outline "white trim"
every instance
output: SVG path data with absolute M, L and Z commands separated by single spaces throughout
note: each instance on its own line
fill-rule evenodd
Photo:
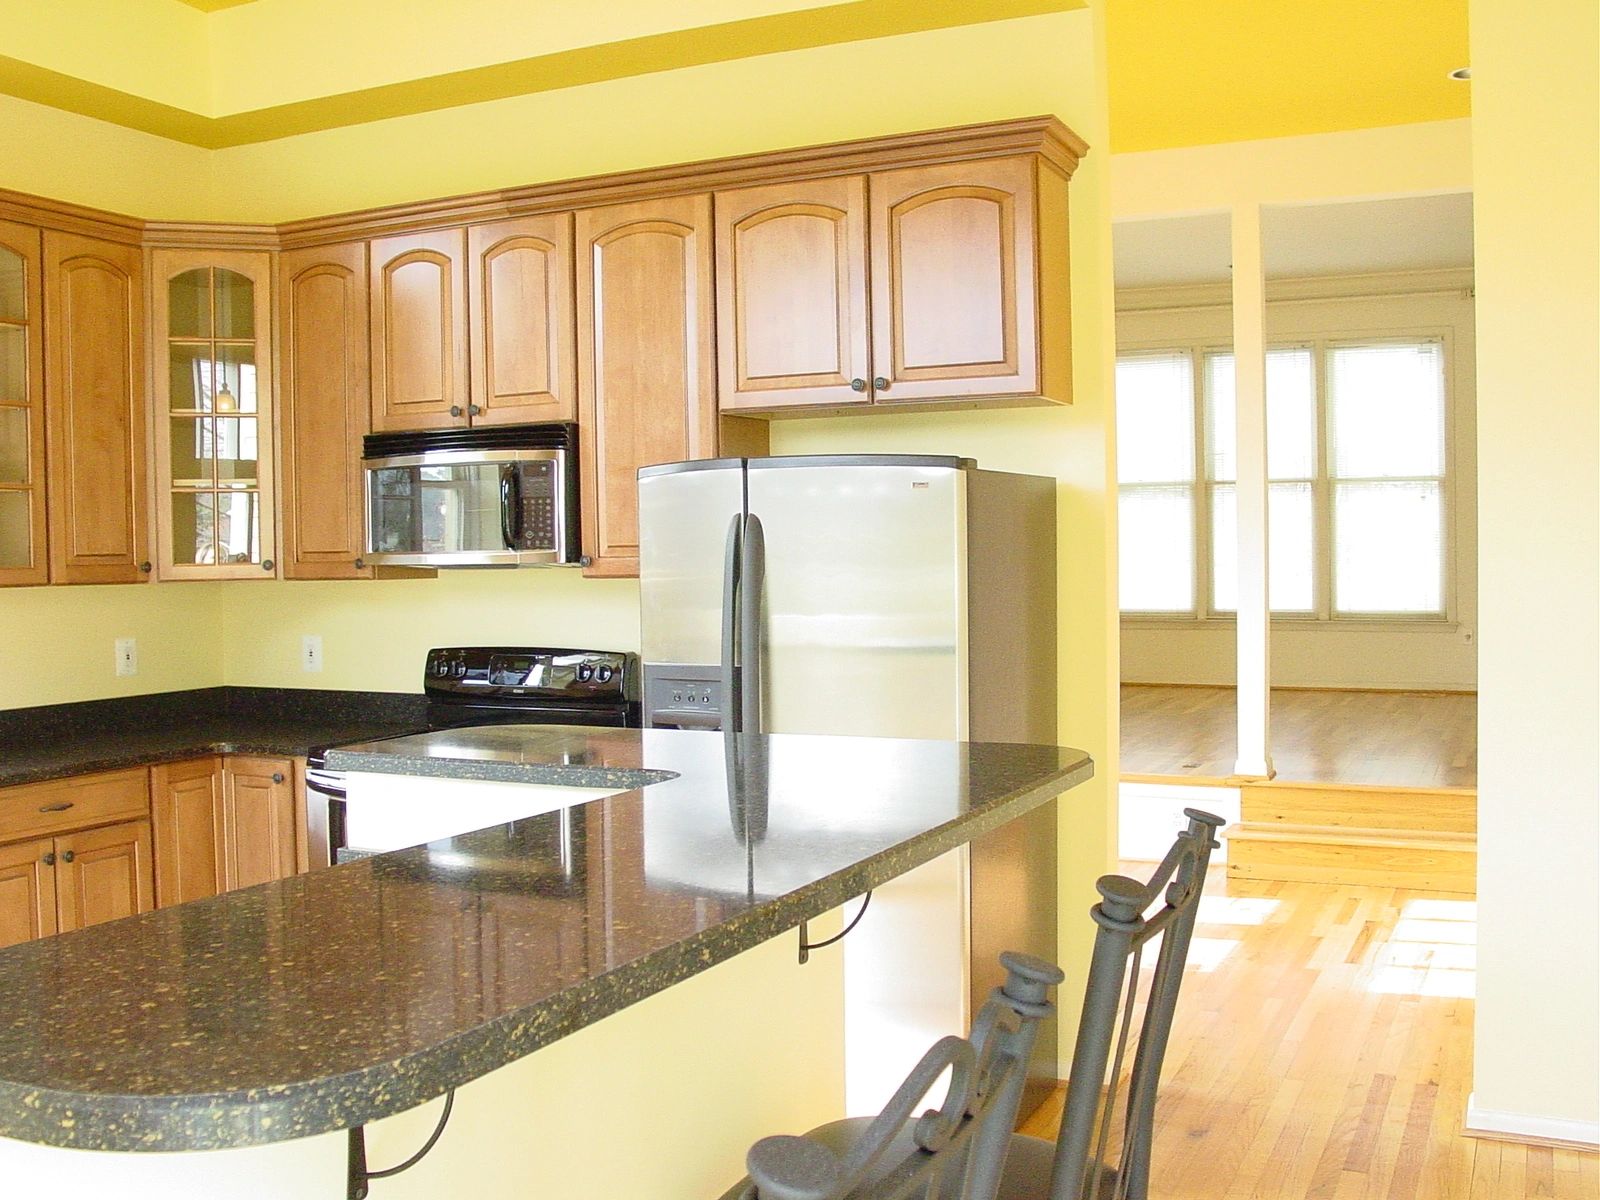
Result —
M 1541 1143 L 1552 1142 L 1587 1147 L 1600 1146 L 1600 1121 L 1586 1121 L 1532 1114 L 1480 1108 L 1473 1093 L 1468 1096 L 1463 1132 L 1469 1136 L 1478 1135 L 1516 1140 L 1532 1140 Z
M 1472 296 L 1475 278 L 1471 267 L 1322 276 L 1269 279 L 1265 283 L 1267 303 L 1276 304 L 1400 296 L 1453 295 Z M 1232 307 L 1232 289 L 1228 280 L 1209 283 L 1180 284 L 1117 288 L 1114 298 L 1117 313 L 1183 311 L 1195 309 Z

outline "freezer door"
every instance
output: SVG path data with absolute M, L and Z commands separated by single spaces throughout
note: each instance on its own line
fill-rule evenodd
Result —
M 726 459 L 675 465 L 680 469 L 646 468 L 639 480 L 640 530 L 641 656 L 646 663 L 715 666 L 719 663 L 722 636 L 724 571 L 729 524 L 744 511 L 744 460 Z
M 798 467 L 779 459 L 749 459 L 747 504 L 765 539 L 765 584 L 760 626 L 761 728 L 767 732 L 949 739 L 966 737 L 966 558 L 965 471 L 952 466 L 865 456 L 858 464 L 846 457 Z

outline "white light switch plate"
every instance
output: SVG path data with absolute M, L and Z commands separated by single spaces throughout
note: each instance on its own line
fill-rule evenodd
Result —
M 301 659 L 302 671 L 310 673 L 322 672 L 323 667 L 323 652 L 321 635 L 303 635 L 302 642 Z
M 114 651 L 115 675 L 120 676 L 136 676 L 138 671 L 137 643 L 135 637 L 115 638 Z

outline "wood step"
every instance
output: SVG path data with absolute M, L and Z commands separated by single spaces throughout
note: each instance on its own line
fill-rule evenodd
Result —
M 1394 831 L 1417 835 L 1446 834 L 1476 835 L 1476 789 L 1420 789 L 1269 781 L 1241 785 L 1242 822 L 1255 826 L 1273 825 Z
M 1412 834 L 1385 828 L 1333 827 L 1277 823 L 1264 825 L 1245 821 L 1224 831 L 1228 842 L 1228 876 L 1261 880 L 1349 884 L 1474 894 L 1476 882 L 1476 837 L 1471 834 L 1452 832 Z

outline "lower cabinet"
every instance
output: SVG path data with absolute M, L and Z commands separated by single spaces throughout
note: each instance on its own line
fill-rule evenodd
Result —
M 66 932 L 150 910 L 153 906 L 151 826 L 140 819 L 45 839 L 0 846 L 0 947 L 39 937 Z
M 230 755 L 164 765 L 151 769 L 152 810 L 156 833 L 156 886 L 159 905 L 166 906 L 278 879 L 297 873 L 297 820 L 293 786 L 294 764 L 288 759 Z

